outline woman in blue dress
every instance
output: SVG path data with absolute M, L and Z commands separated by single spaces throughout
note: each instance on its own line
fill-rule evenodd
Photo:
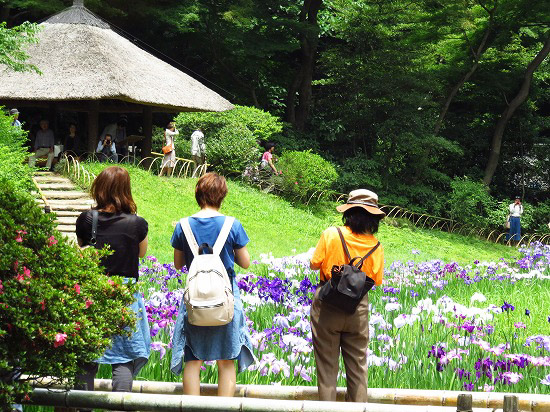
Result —
M 181 374 L 183 367 L 183 390 L 185 395 L 200 395 L 200 372 L 203 361 L 217 361 L 218 371 L 218 396 L 233 396 L 236 384 L 235 359 L 240 373 L 255 361 L 249 332 L 246 324 L 238 286 L 235 278 L 234 263 L 245 269 L 250 266 L 250 256 L 246 246 L 249 239 L 240 222 L 235 219 L 221 253 L 220 257 L 226 269 L 232 284 L 234 300 L 234 315 L 231 322 L 222 326 L 197 326 L 189 324 L 185 304 L 181 301 L 172 341 L 171 371 L 176 374 Z M 198 180 L 195 192 L 195 198 L 201 209 L 189 219 L 191 229 L 199 245 L 206 243 L 213 246 L 220 232 L 226 217 L 219 212 L 222 202 L 227 194 L 228 190 L 225 178 L 214 173 L 207 173 Z M 193 254 L 183 232 L 181 224 L 177 223 L 171 241 L 174 251 L 174 265 L 178 270 L 185 266 L 190 267 L 193 258 Z

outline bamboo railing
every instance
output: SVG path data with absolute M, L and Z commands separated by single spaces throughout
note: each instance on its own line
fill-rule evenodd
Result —
M 471 401 L 471 407 L 494 410 L 502 410 L 506 405 L 506 398 L 512 405 L 517 404 L 517 410 L 532 412 L 550 412 L 550 395 L 521 393 L 471 392 L 467 394 L 457 391 L 382 388 L 368 388 L 368 404 L 387 405 L 394 405 L 402 409 L 378 409 L 386 411 L 394 410 L 409 411 L 410 405 L 422 405 L 426 407 L 447 407 L 458 408 L 464 395 Z M 309 386 L 238 385 L 237 385 L 234 396 L 240 398 L 269 399 L 268 405 L 273 405 L 274 401 L 290 400 L 299 401 L 314 401 L 318 399 L 317 387 Z M 160 399 L 169 396 L 180 396 L 183 392 L 182 383 L 168 382 L 142 381 L 135 380 L 133 384 L 132 394 L 146 394 Z M 49 397 L 41 392 L 38 398 L 32 397 L 33 403 L 48 406 L 76 406 L 59 403 L 78 391 L 63 391 Z M 96 393 L 111 393 L 111 380 L 103 379 L 95 379 L 95 387 Z M 206 398 L 213 397 L 217 394 L 217 385 L 211 384 L 201 384 L 201 395 Z M 44 387 L 55 387 L 46 378 L 34 382 L 35 391 Z M 345 400 L 346 389 L 340 386 L 337 390 L 337 401 L 341 402 Z M 83 392 L 79 399 L 93 392 Z M 317 410 L 343 410 L 341 409 L 327 409 L 322 408 Z M 287 409 L 268 409 L 271 411 Z M 139 410 L 148 410 L 140 406 Z M 119 404 L 114 409 L 121 409 Z M 408 405 L 405 410 L 402 405 Z M 346 403 L 345 406 L 354 404 Z M 322 405 L 328 404 L 323 401 Z M 93 405 L 89 407 L 100 407 Z

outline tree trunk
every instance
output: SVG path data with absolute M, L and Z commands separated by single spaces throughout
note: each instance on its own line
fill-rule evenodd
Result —
M 451 90 L 446 99 L 434 128 L 434 134 L 438 134 L 443 124 L 450 105 L 464 83 L 467 82 L 477 69 L 479 65 L 479 60 L 485 51 L 485 47 L 490 33 L 492 31 L 495 8 L 486 11 L 489 13 L 489 22 L 483 37 L 477 49 L 472 51 L 474 62 L 470 69 Z
M 286 120 L 295 126 L 296 129 L 303 130 L 308 119 L 310 111 L 312 94 L 312 81 L 319 36 L 319 29 L 317 19 L 318 13 L 322 4 L 322 0 L 305 0 L 300 14 L 299 19 L 304 25 L 300 33 L 300 66 L 296 75 L 288 90 L 286 102 Z
M 484 174 L 483 180 L 486 185 L 490 184 L 498 165 L 503 135 L 507 124 L 517 108 L 527 99 L 533 75 L 535 71 L 548 55 L 550 51 L 550 35 L 546 40 L 542 49 L 528 65 L 522 84 L 517 94 L 514 98 L 508 105 L 501 115 L 496 125 L 492 139 L 490 152 L 487 165 Z

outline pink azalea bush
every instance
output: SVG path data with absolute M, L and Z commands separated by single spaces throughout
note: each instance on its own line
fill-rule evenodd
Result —
M 9 409 L 12 403 L 18 402 L 30 392 L 30 387 L 19 375 L 30 375 L 29 379 L 46 376 L 52 376 L 71 383 L 78 371 L 78 363 L 85 361 L 91 361 L 99 357 L 109 344 L 113 335 L 124 333 L 124 328 L 132 325 L 135 320 L 132 313 L 127 307 L 133 300 L 133 291 L 117 278 L 107 278 L 99 264 L 100 257 L 106 253 L 90 248 L 82 251 L 54 230 L 53 216 L 44 214 L 27 192 L 18 189 L 6 179 L 0 179 L 0 409 Z

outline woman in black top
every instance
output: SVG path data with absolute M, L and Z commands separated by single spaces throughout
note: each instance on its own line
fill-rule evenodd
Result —
M 115 166 L 104 169 L 92 183 L 91 193 L 97 204 L 98 220 L 95 248 L 101 249 L 108 244 L 113 253 L 103 259 L 102 263 L 108 276 L 121 276 L 130 281 L 137 281 L 139 258 L 145 256 L 148 242 L 148 225 L 145 219 L 136 215 L 136 206 L 131 195 L 130 178 L 128 173 L 125 169 Z M 147 362 L 150 352 L 150 334 L 145 307 L 141 293 L 135 293 L 136 301 L 132 304 L 137 320 L 136 329 L 132 337 L 114 336 L 112 345 L 97 362 L 93 367 L 86 367 L 87 375 L 81 379 L 87 382 L 88 389 L 93 390 L 93 379 L 97 370 L 97 363 L 111 364 L 113 371 L 113 391 L 131 391 L 133 378 Z M 92 210 L 87 210 L 79 216 L 76 223 L 77 243 L 82 247 L 90 244 L 93 216 Z
M 69 134 L 65 137 L 63 150 L 66 154 L 74 156 L 78 156 L 80 153 L 80 143 L 79 138 L 77 134 L 77 129 L 76 124 L 72 123 L 69 126 Z

